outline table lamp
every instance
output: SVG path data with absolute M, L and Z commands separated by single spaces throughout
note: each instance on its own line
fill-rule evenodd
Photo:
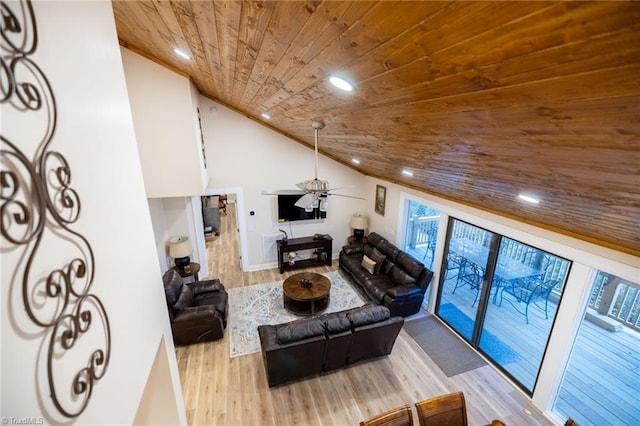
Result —
M 184 267 L 190 264 L 190 257 L 189 257 L 192 253 L 192 248 L 189 241 L 189 238 L 185 236 L 180 236 L 178 237 L 174 237 L 169 240 L 169 256 L 174 258 L 175 263 L 176 267 L 184 269 Z
M 353 234 L 356 240 L 361 240 L 364 236 L 365 231 L 368 226 L 368 217 L 363 213 L 357 213 L 352 215 L 350 223 L 351 228 L 353 228 Z

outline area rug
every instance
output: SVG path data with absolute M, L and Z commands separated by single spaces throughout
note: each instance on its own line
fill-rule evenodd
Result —
M 291 313 L 285 309 L 283 303 L 282 286 L 283 280 L 229 289 L 229 311 L 228 330 L 230 338 L 230 358 L 246 355 L 260 351 L 260 345 L 257 327 L 264 324 L 274 325 L 301 318 Z M 367 303 L 338 270 L 323 274 L 331 281 L 330 300 L 329 306 L 323 313 L 334 312 L 363 305 Z
M 433 316 L 427 316 L 405 322 L 404 328 L 423 350 L 438 366 L 445 374 L 448 377 L 463 373 L 487 364 L 477 353 L 466 344 L 454 333 Z
M 503 366 L 512 363 L 520 361 L 519 355 L 500 339 L 485 329 L 482 333 L 480 343 L 480 347 L 484 353 L 488 355 L 499 364 Z M 463 335 L 467 336 L 471 336 L 473 332 L 474 321 L 454 305 L 450 303 L 442 305 L 439 310 L 439 315 L 443 318 L 453 327 Z

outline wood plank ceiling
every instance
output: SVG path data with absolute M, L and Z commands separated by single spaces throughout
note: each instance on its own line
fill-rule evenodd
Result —
M 313 146 L 312 119 L 327 123 L 319 138 L 321 152 L 361 172 L 636 255 L 640 253 L 640 2 L 586 2 L 300 1 L 113 1 L 120 43 L 190 77 L 203 94 L 272 127 L 299 142 Z M 352 94 L 339 93 L 326 79 L 335 72 L 357 84 Z M 522 192 L 540 197 L 539 205 L 528 205 L 515 199 Z M 191 54 L 193 61 L 183 61 L 171 51 L 176 46 Z M 260 117 L 263 111 L 272 116 L 268 123 Z M 401 174 L 403 168 L 413 172 L 412 178 Z

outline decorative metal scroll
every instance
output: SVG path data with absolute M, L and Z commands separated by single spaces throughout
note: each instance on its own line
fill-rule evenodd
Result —
M 81 210 L 80 198 L 71 185 L 73 174 L 64 155 L 50 149 L 56 131 L 57 115 L 56 101 L 49 81 L 32 57 L 39 45 L 36 21 L 32 3 L 27 0 L 19 2 L 0 2 L 0 99 L 3 111 L 11 112 L 11 123 L 2 127 L 0 157 L 0 181 L 2 253 L 20 252 L 20 260 L 16 263 L 9 294 L 21 295 L 26 315 L 37 332 L 31 335 L 44 339 L 38 362 L 46 366 L 37 365 L 38 383 L 47 383 L 48 390 L 41 389 L 40 395 L 49 394 L 56 409 L 66 418 L 77 417 L 86 409 L 96 383 L 107 371 L 111 350 L 111 338 L 109 321 L 103 304 L 91 291 L 95 276 L 94 252 L 86 238 L 69 227 L 78 220 Z M 17 296 L 2 303 L 18 303 L 9 309 L 17 328 L 22 314 Z

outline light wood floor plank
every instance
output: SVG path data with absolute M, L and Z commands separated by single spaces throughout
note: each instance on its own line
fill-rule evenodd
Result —
M 508 425 L 548 425 L 553 424 L 533 408 L 524 395 L 510 384 L 489 365 L 448 378 L 405 331 L 401 331 L 390 356 L 272 389 L 268 388 L 261 354 L 257 353 L 229 359 L 229 333 L 227 329 L 223 339 L 213 342 L 176 348 L 176 352 L 189 425 L 324 425 L 357 425 L 361 420 L 398 406 L 410 404 L 415 415 L 414 403 L 436 395 L 462 390 L 466 397 L 470 425 L 485 425 L 495 418 L 501 418 Z M 210 277 L 218 277 L 227 289 L 271 281 L 280 281 L 293 272 L 280 275 L 277 269 L 244 273 L 240 267 L 234 204 L 228 204 L 226 216 L 221 216 L 220 236 L 207 242 Z M 310 268 L 309 271 L 324 272 L 338 269 L 336 260 L 331 267 Z M 534 413 L 530 416 L 524 414 L 525 407 Z

